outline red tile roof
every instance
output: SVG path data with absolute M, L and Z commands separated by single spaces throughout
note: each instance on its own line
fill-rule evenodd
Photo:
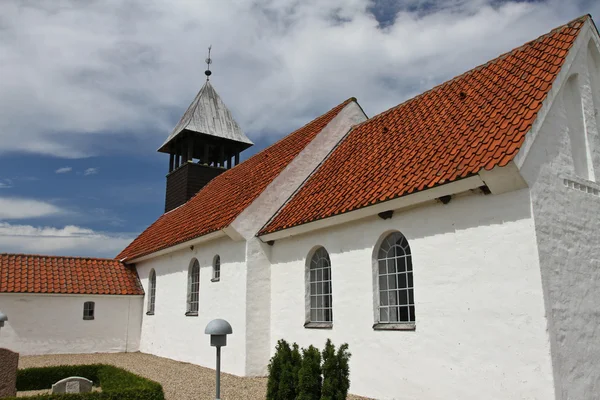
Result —
M 282 171 L 346 105 L 356 100 L 351 98 L 262 151 L 212 180 L 190 200 L 182 206 L 164 214 L 141 234 L 125 249 L 116 257 L 120 260 L 132 259 L 158 251 L 225 228 L 247 207 L 251 204 Z
M 273 219 L 258 234 L 269 233 L 354 210 L 477 174 L 481 170 L 507 165 L 516 155 L 533 123 L 579 31 L 589 16 L 584 16 L 545 35 L 397 106 L 356 126 Z
M 0 293 L 40 293 L 63 294 L 93 294 L 116 295 L 143 295 L 144 293 L 135 269 L 127 266 L 114 259 L 84 258 L 18 254 L 0 254 Z

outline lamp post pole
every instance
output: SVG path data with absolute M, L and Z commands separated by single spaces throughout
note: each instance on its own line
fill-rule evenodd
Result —
M 226 346 L 227 342 L 227 335 L 232 333 L 232 327 L 228 322 L 222 319 L 214 319 L 205 327 L 205 334 L 210 334 L 210 345 L 216 347 L 216 400 L 220 400 L 220 378 L 221 356 L 221 347 Z
M 217 346 L 216 349 L 216 400 L 220 400 L 220 376 L 221 356 L 221 346 Z

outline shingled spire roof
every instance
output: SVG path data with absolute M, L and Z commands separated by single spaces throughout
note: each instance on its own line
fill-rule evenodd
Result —
M 158 151 L 168 153 L 169 149 L 168 144 L 185 131 L 213 136 L 219 138 L 226 139 L 244 144 L 243 149 L 247 148 L 253 145 L 252 141 L 247 137 L 233 118 L 233 116 L 209 81 L 207 80 L 196 96 L 193 101 L 171 133 Z

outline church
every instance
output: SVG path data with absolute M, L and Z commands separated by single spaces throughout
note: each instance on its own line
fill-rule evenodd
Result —
M 252 144 L 208 79 L 158 152 L 169 154 L 164 213 L 113 259 L 101 259 L 14 254 L 0 254 L 0 310 L 10 318 L 0 333 L 0 345 L 25 354 L 139 351 L 212 368 L 215 356 L 203 329 L 214 318 L 226 318 L 234 329 L 223 352 L 223 371 L 240 376 L 263 376 L 278 339 L 322 347 L 328 337 L 336 344 L 349 343 L 351 393 L 379 399 L 593 399 L 600 393 L 600 187 L 595 175 L 600 173 L 600 36 L 588 14 L 373 117 L 367 117 L 356 99 L 348 99 L 241 163 L 240 154 Z

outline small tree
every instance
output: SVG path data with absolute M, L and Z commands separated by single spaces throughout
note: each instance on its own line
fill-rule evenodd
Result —
M 291 351 L 289 344 L 284 339 L 278 341 L 275 353 L 271 359 L 268 368 L 269 376 L 267 386 L 267 400 L 279 400 L 278 394 L 283 370 L 284 370 L 285 366 L 289 362 Z
M 295 342 L 292 347 L 284 340 L 280 339 L 277 344 L 275 354 L 271 359 L 268 367 L 269 375 L 267 386 L 267 400 L 284 400 L 295 399 L 297 394 L 298 382 L 298 374 L 301 364 L 301 357 L 298 345 Z
M 321 355 L 318 349 L 311 345 L 306 349 L 302 349 L 302 362 L 301 367 L 298 373 L 299 381 L 298 394 L 295 400 L 317 400 L 321 398 L 322 377 L 321 376 Z
M 350 384 L 349 373 L 349 359 L 351 355 L 348 351 L 348 344 L 341 345 L 336 354 L 335 347 L 329 338 L 323 351 L 323 382 L 321 400 L 345 400 L 347 396 Z

